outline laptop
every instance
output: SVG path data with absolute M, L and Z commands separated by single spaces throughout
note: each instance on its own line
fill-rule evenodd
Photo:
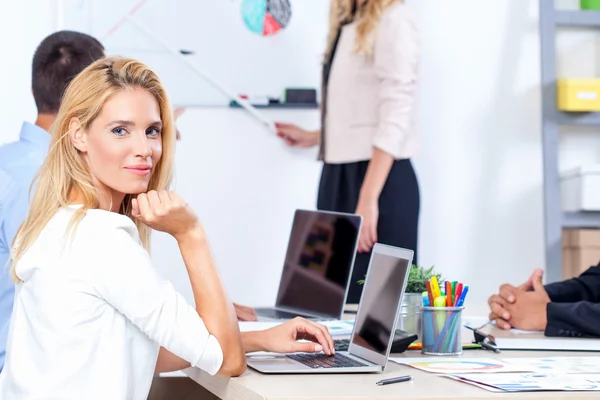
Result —
M 325 373 L 380 372 L 384 371 L 389 357 L 402 299 L 406 286 L 414 251 L 380 244 L 374 244 L 366 279 L 349 345 L 348 351 L 337 352 L 333 355 L 302 353 L 285 354 L 247 355 L 247 365 L 261 373 Z
M 355 258 L 362 221 L 362 217 L 354 214 L 320 211 L 296 210 L 294 216 L 282 273 L 281 275 L 275 307 L 255 308 L 258 319 L 263 321 L 289 319 L 299 316 L 309 319 L 325 320 L 330 319 L 340 319 L 342 316 Z

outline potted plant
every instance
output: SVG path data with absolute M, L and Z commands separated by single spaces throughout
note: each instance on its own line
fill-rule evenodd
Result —
M 443 281 L 440 273 L 436 273 L 434 265 L 428 268 L 412 264 L 400 311 L 397 328 L 404 331 L 421 335 L 422 317 L 421 306 L 423 305 L 422 298 L 422 294 L 427 290 L 426 285 L 426 281 L 430 280 L 434 275 L 439 282 Z
M 437 273 L 434 266 L 427 268 L 413 264 L 410 271 L 407 284 L 401 305 L 397 328 L 410 333 L 421 335 L 421 327 L 422 315 L 421 311 L 422 301 L 422 293 L 426 291 L 426 282 L 435 276 L 439 283 L 443 281 L 441 274 Z M 358 284 L 364 284 L 364 280 L 360 280 Z
M 434 266 L 427 268 L 413 264 L 409 273 L 408 281 L 407 286 L 405 292 L 407 294 L 417 294 L 420 296 L 427 290 L 426 285 L 426 281 L 430 280 L 434 275 L 438 281 L 438 282 L 442 282 L 443 280 L 440 273 L 437 273 Z

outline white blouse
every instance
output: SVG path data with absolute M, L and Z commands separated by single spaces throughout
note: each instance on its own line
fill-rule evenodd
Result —
M 141 245 L 137 229 L 132 220 L 125 216 L 101 210 L 89 210 L 72 235 L 67 236 L 69 222 L 74 212 L 74 208 L 59 210 L 46 226 L 17 266 L 17 275 L 24 281 L 17 285 L 8 341 L 5 366 L 0 376 L 0 399 L 110 399 L 145 400 L 149 392 L 160 346 L 211 374 L 216 374 L 222 365 L 223 355 L 219 343 L 208 331 L 199 315 L 170 284 L 159 276 L 148 254 Z
M 384 11 L 379 25 L 373 36 L 374 44 L 372 56 L 355 53 L 357 21 L 343 26 L 331 70 L 328 86 L 324 160 L 329 163 L 345 163 L 370 160 L 374 148 L 378 148 L 398 159 L 412 158 L 418 150 L 417 102 L 420 56 L 420 44 L 419 33 L 414 16 L 406 5 L 400 3 L 389 7 Z

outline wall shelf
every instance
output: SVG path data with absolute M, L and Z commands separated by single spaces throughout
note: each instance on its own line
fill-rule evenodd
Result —
M 555 10 L 554 15 L 554 20 L 557 26 L 571 27 L 594 28 L 600 28 L 600 11 L 575 11 Z
M 600 112 L 580 113 L 565 112 L 559 111 L 557 115 L 556 123 L 561 125 L 582 126 L 600 126 Z
M 598 228 L 600 225 L 600 212 L 563 212 L 563 228 L 583 229 L 588 228 Z
M 540 19 L 539 24 L 541 47 L 542 125 L 542 137 L 544 217 L 544 235 L 546 276 L 549 282 L 562 281 L 562 233 L 564 228 L 600 228 L 600 212 L 563 212 L 561 205 L 559 162 L 559 126 L 600 126 L 600 113 L 574 113 L 557 110 L 557 68 L 556 35 L 561 27 L 572 27 L 600 29 L 600 11 L 568 11 L 555 9 L 555 0 L 539 0 Z

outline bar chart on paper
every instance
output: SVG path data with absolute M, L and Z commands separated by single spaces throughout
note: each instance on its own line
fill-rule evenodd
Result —
M 290 0 L 243 0 L 242 5 L 242 17 L 247 28 L 254 33 L 264 36 L 270 36 L 276 34 L 287 27 L 292 16 Z

